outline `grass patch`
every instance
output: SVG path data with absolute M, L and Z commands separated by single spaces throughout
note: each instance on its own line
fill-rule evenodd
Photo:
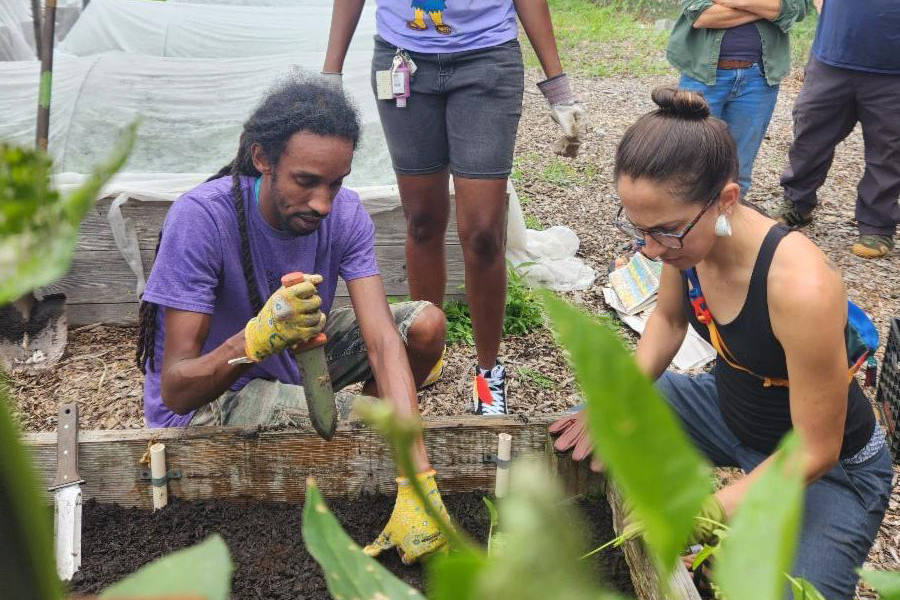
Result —
M 815 35 L 818 19 L 818 15 L 813 8 L 803 21 L 796 23 L 790 32 L 792 62 L 793 68 L 801 68 L 806 64 Z
M 578 176 L 577 172 L 571 164 L 554 157 L 544 168 L 540 175 L 540 179 L 548 183 L 562 187 L 568 187 L 574 184 Z
M 619 0 L 600 4 L 587 0 L 549 0 L 556 38 L 564 68 L 567 73 L 600 77 L 620 75 L 636 77 L 670 72 L 670 68 L 663 55 L 669 32 L 654 30 L 651 16 L 662 14 L 671 16 L 671 5 L 664 2 L 645 0 Z M 536 56 L 526 43 L 525 60 L 527 66 L 540 67 Z
M 522 336 L 537 330 L 544 326 L 544 318 L 541 305 L 534 293 L 517 268 L 510 265 L 507 268 L 507 294 L 503 330 L 503 335 Z M 447 343 L 474 345 L 474 337 L 469 309 L 465 303 L 457 300 L 446 301 L 443 307 L 447 322 Z
M 543 375 L 534 369 L 528 368 L 515 367 L 516 371 L 521 378 L 529 381 L 539 387 L 546 389 L 555 389 L 559 387 L 559 383 L 556 381 Z
M 527 229 L 535 230 L 540 231 L 544 229 L 544 226 L 538 217 L 533 216 L 528 214 L 524 214 L 524 222 Z

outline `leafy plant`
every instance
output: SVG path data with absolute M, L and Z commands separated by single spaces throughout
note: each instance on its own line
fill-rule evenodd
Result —
M 68 269 L 80 221 L 92 205 L 101 187 L 123 164 L 134 141 L 135 128 L 132 124 L 109 162 L 96 169 L 87 182 L 64 199 L 49 184 L 50 160 L 41 153 L 0 144 L 0 303 L 11 301 L 39 286 L 50 282 Z M 0 575 L 3 581 L 3 596 L 25 600 L 60 600 L 62 591 L 56 572 L 53 547 L 51 518 L 38 491 L 38 480 L 27 458 L 9 410 L 11 404 L 0 372 L 0 541 Z M 231 563 L 224 542 L 216 535 L 199 545 L 156 560 L 104 592 L 100 598 L 151 598 L 171 594 L 198 594 L 207 600 L 226 600 L 230 590 Z
M 96 168 L 84 184 L 65 198 L 50 186 L 49 177 L 51 166 L 50 159 L 41 152 L 0 144 L 0 303 L 11 301 L 34 289 L 59 278 L 68 270 L 81 221 L 93 204 L 100 189 L 124 163 L 134 143 L 136 127 L 133 123 L 126 131 L 109 160 Z
M 503 335 L 526 335 L 544 326 L 543 312 L 539 301 L 520 271 L 531 264 L 524 263 L 517 266 L 507 265 L 507 294 L 504 317 Z M 456 300 L 446 301 L 443 308 L 447 323 L 447 342 L 451 344 L 458 343 L 474 346 L 474 335 L 469 307 L 463 302 Z
M 900 572 L 895 571 L 887 572 L 872 571 L 859 569 L 858 572 L 865 582 L 878 591 L 881 600 L 900 600 Z
M 524 214 L 524 223 L 527 229 L 535 230 L 539 231 L 544 229 L 544 226 L 538 217 L 528 214 Z

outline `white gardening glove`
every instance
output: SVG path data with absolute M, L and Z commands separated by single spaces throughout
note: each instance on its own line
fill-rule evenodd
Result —
M 547 100 L 551 110 L 551 117 L 560 127 L 562 131 L 562 136 L 554 145 L 554 150 L 557 154 L 567 157 L 573 157 L 577 156 L 579 148 L 588 128 L 586 114 L 580 103 L 576 101 L 571 90 L 570 81 L 566 74 L 562 74 L 537 83 L 539 88 Z
M 325 83 L 327 85 L 338 91 L 343 91 L 342 82 L 342 73 L 338 72 L 330 72 L 322 71 L 320 75 Z

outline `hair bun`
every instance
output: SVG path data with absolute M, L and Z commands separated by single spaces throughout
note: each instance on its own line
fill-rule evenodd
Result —
M 710 114 L 709 107 L 702 93 L 679 89 L 675 87 L 668 86 L 655 88 L 650 95 L 652 99 L 662 112 L 681 119 L 698 120 L 707 118 Z

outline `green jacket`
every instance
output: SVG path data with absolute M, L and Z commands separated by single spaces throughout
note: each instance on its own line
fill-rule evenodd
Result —
M 709 85 L 714 85 L 721 43 L 726 29 L 694 28 L 693 24 L 702 12 L 714 4 L 711 0 L 682 0 L 682 13 L 676 22 L 670 36 L 667 51 L 667 60 L 682 73 Z M 789 73 L 791 58 L 788 32 L 796 22 L 801 21 L 810 10 L 810 0 L 781 0 L 780 14 L 772 21 L 761 19 L 755 22 L 761 38 L 763 63 L 766 80 L 769 85 L 776 85 Z

